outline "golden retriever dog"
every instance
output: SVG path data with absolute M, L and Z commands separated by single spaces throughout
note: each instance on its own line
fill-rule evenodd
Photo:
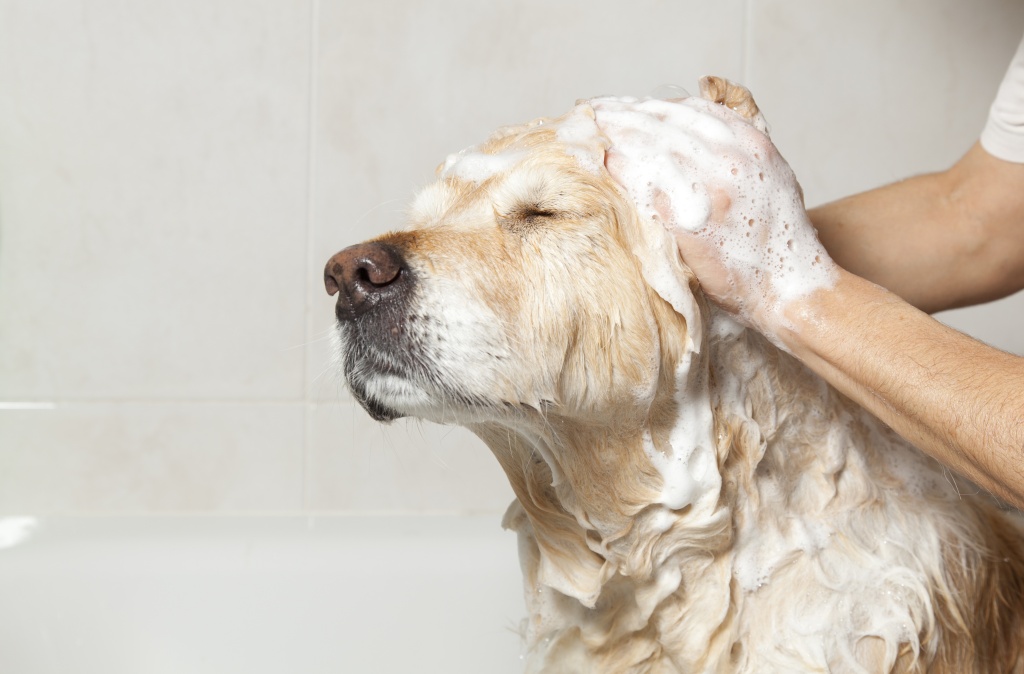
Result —
M 609 145 L 595 123 L 594 106 L 582 101 L 565 116 L 501 130 L 481 145 L 451 156 L 413 203 L 407 228 L 340 251 L 325 266 L 326 290 L 336 295 L 338 354 L 348 387 L 372 417 L 385 422 L 407 416 L 466 426 L 483 440 L 500 463 L 516 494 L 503 525 L 518 532 L 528 614 L 523 626 L 527 671 L 548 673 L 901 672 L 969 673 L 1024 672 L 1024 538 L 1019 522 L 981 495 L 962 495 L 944 470 L 758 334 L 737 324 L 707 302 L 664 227 L 645 219 L 603 166 Z M 702 80 L 702 98 L 725 105 L 763 129 L 763 119 L 746 89 L 718 78 Z

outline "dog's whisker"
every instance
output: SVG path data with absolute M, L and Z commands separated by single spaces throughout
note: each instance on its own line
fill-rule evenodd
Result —
M 402 198 L 396 198 L 380 202 L 368 209 L 355 219 L 352 224 L 353 228 L 357 227 L 363 223 L 368 217 L 385 206 L 404 203 L 406 199 Z

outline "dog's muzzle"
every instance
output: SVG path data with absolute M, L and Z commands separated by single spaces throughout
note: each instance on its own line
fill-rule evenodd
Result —
M 342 357 L 346 379 L 355 398 L 374 418 L 384 422 L 402 415 L 388 407 L 387 400 L 371 393 L 371 383 L 385 377 L 405 379 L 420 368 L 417 353 L 408 333 L 407 315 L 415 284 L 410 266 L 399 248 L 388 242 L 375 241 L 351 246 L 334 255 L 328 262 L 324 271 L 325 288 L 330 295 L 338 295 L 335 311 L 343 340 Z

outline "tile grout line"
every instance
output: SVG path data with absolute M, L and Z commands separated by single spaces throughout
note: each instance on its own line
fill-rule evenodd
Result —
M 311 353 L 309 347 L 313 333 L 312 290 L 314 243 L 316 152 L 316 135 L 319 43 L 318 38 L 320 0 L 309 0 L 309 51 L 307 115 L 306 224 L 306 261 L 305 344 L 303 364 L 303 381 L 304 401 L 301 464 L 300 502 L 303 510 L 309 509 L 309 483 L 311 452 L 310 444 L 312 436 L 312 406 L 310 402 L 310 362 Z
M 741 54 L 741 84 L 748 87 L 751 87 L 750 76 L 750 66 L 751 52 L 752 30 L 751 26 L 752 20 L 752 7 L 754 0 L 744 0 L 741 33 L 742 37 Z

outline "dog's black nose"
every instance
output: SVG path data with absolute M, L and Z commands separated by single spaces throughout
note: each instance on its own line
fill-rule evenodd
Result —
M 324 273 L 325 288 L 330 295 L 338 294 L 336 313 L 340 320 L 354 319 L 385 299 L 402 293 L 407 282 L 408 272 L 403 257 L 393 246 L 383 243 L 371 242 L 351 246 L 334 255 L 327 263 Z

